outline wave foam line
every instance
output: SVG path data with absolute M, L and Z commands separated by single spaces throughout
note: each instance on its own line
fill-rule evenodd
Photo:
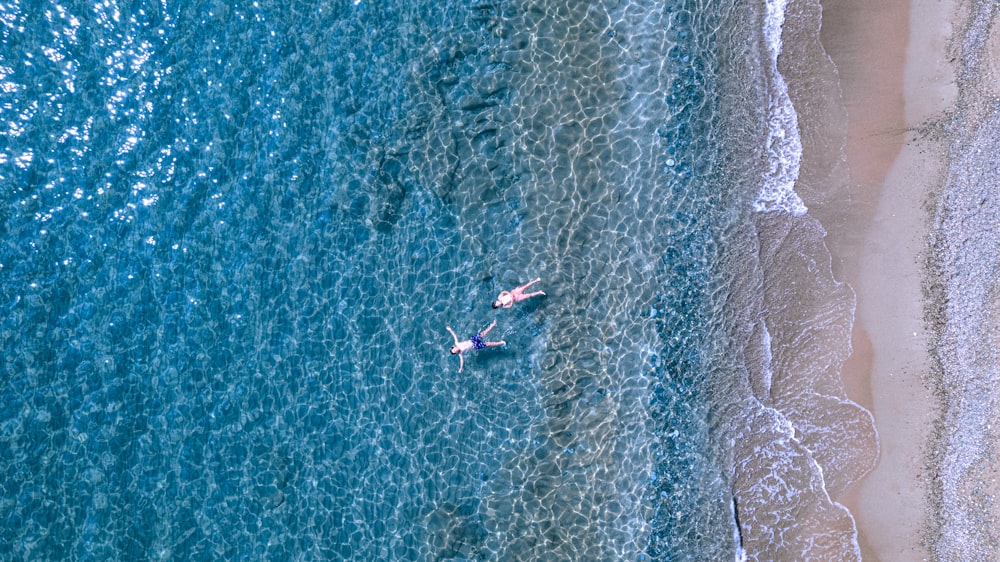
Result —
M 802 153 L 802 145 L 798 127 L 797 116 L 787 90 L 787 85 L 779 71 L 777 63 L 782 49 L 781 31 L 784 24 L 787 0 L 768 0 L 764 26 L 765 41 L 770 52 L 770 75 L 773 77 L 768 86 L 769 110 L 767 144 L 769 168 L 765 174 L 761 191 L 754 203 L 755 210 L 759 212 L 785 211 L 795 215 L 801 215 L 807 212 L 805 204 L 794 191 L 794 184 L 798 178 Z

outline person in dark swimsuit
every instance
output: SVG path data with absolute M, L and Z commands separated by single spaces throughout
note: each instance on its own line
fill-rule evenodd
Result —
M 487 328 L 474 335 L 469 339 L 461 342 L 450 326 L 445 327 L 451 334 L 455 343 L 450 349 L 451 354 L 460 356 L 460 367 L 458 372 L 461 373 L 464 367 L 464 360 L 462 354 L 471 350 L 479 350 L 488 347 L 507 345 L 503 340 L 497 342 L 489 341 L 485 341 L 484 338 L 489 331 L 497 324 L 495 319 Z
M 472 336 L 471 336 L 470 340 L 473 344 L 475 350 L 479 350 L 487 347 L 485 342 L 483 340 L 481 334 L 478 333 Z

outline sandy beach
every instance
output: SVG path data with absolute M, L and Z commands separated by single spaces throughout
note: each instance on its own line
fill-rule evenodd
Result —
M 954 136 L 947 131 L 948 116 L 959 96 L 950 43 L 964 16 L 958 1 L 935 2 L 896 0 L 874 3 L 857 0 L 825 0 L 821 38 L 825 49 L 837 66 L 848 125 L 844 152 L 849 170 L 849 204 L 820 218 L 829 231 L 828 244 L 840 274 L 854 289 L 857 299 L 852 355 L 843 370 L 844 384 L 851 398 L 872 411 L 879 436 L 880 452 L 877 467 L 837 500 L 849 508 L 855 518 L 863 560 L 887 561 L 955 559 L 938 545 L 942 532 L 939 480 L 942 458 L 930 453 L 942 419 L 940 382 L 932 356 L 935 327 L 926 321 L 927 311 L 935 307 L 924 290 L 929 276 L 926 266 L 935 205 L 945 183 Z M 959 429 L 945 427 L 944 434 Z
M 867 58 L 868 71 L 849 72 L 858 63 L 841 56 L 840 67 L 845 69 L 842 85 L 849 114 L 848 158 L 852 180 L 871 202 L 871 222 L 859 251 L 854 287 L 857 295 L 856 333 L 866 335 L 871 346 L 858 346 L 859 360 L 850 365 L 863 368 L 845 374 L 845 379 L 867 379 L 881 448 L 877 468 L 858 484 L 853 497 L 844 500 L 856 518 L 864 560 L 926 560 L 929 551 L 922 541 L 929 514 L 927 481 L 923 478 L 928 442 L 938 410 L 925 382 L 930 367 L 922 297 L 923 261 L 928 221 L 925 207 L 929 194 L 941 184 L 943 148 L 916 131 L 923 123 L 940 118 L 954 100 L 954 83 L 949 74 L 945 47 L 951 32 L 952 3 L 897 2 L 896 31 L 904 31 L 905 47 L 903 61 Z M 864 52 L 877 54 L 880 39 L 898 42 L 898 34 L 879 32 L 894 27 L 868 24 L 870 31 Z M 879 70 L 900 74 L 899 91 L 887 86 Z M 882 4 L 879 12 L 866 20 L 888 24 L 894 18 Z M 866 18 L 858 4 L 853 11 L 855 17 Z M 835 47 L 830 52 L 836 61 L 840 55 Z M 895 155 L 890 140 L 899 144 Z

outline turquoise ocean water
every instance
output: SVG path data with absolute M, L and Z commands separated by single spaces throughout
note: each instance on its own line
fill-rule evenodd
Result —
M 755 556 L 749 533 L 776 544 L 795 521 L 759 506 L 817 492 L 784 477 L 780 467 L 797 457 L 768 447 L 800 440 L 747 374 L 748 348 L 762 349 L 770 387 L 773 336 L 759 320 L 765 306 L 758 223 L 806 217 L 792 190 L 801 150 L 775 65 L 784 3 L 688 0 L 433 2 L 428 1 L 40 2 L 0 2 L 0 347 L 0 559 L 14 560 L 731 560 Z M 469 336 L 497 320 L 490 337 L 508 344 L 467 355 L 461 375 L 446 326 Z M 503 311 L 489 307 L 498 292 L 538 276 L 544 295 Z

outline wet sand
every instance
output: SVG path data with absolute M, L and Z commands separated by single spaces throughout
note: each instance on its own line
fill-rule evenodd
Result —
M 844 386 L 851 398 L 873 412 L 881 450 L 876 468 L 835 500 L 847 506 L 855 518 L 863 559 L 887 562 L 928 559 L 930 551 L 924 542 L 931 512 L 925 471 L 928 442 L 940 410 L 927 382 L 931 365 L 922 288 L 929 223 L 928 203 L 944 179 L 946 146 L 941 138 L 927 134 L 926 124 L 941 120 L 955 99 L 956 89 L 946 50 L 957 2 L 823 0 L 822 44 L 838 68 L 841 92 L 847 112 L 847 142 L 844 151 L 850 175 L 846 205 L 819 217 L 829 232 L 828 243 L 840 277 L 851 285 L 857 296 L 852 355 L 843 368 Z

